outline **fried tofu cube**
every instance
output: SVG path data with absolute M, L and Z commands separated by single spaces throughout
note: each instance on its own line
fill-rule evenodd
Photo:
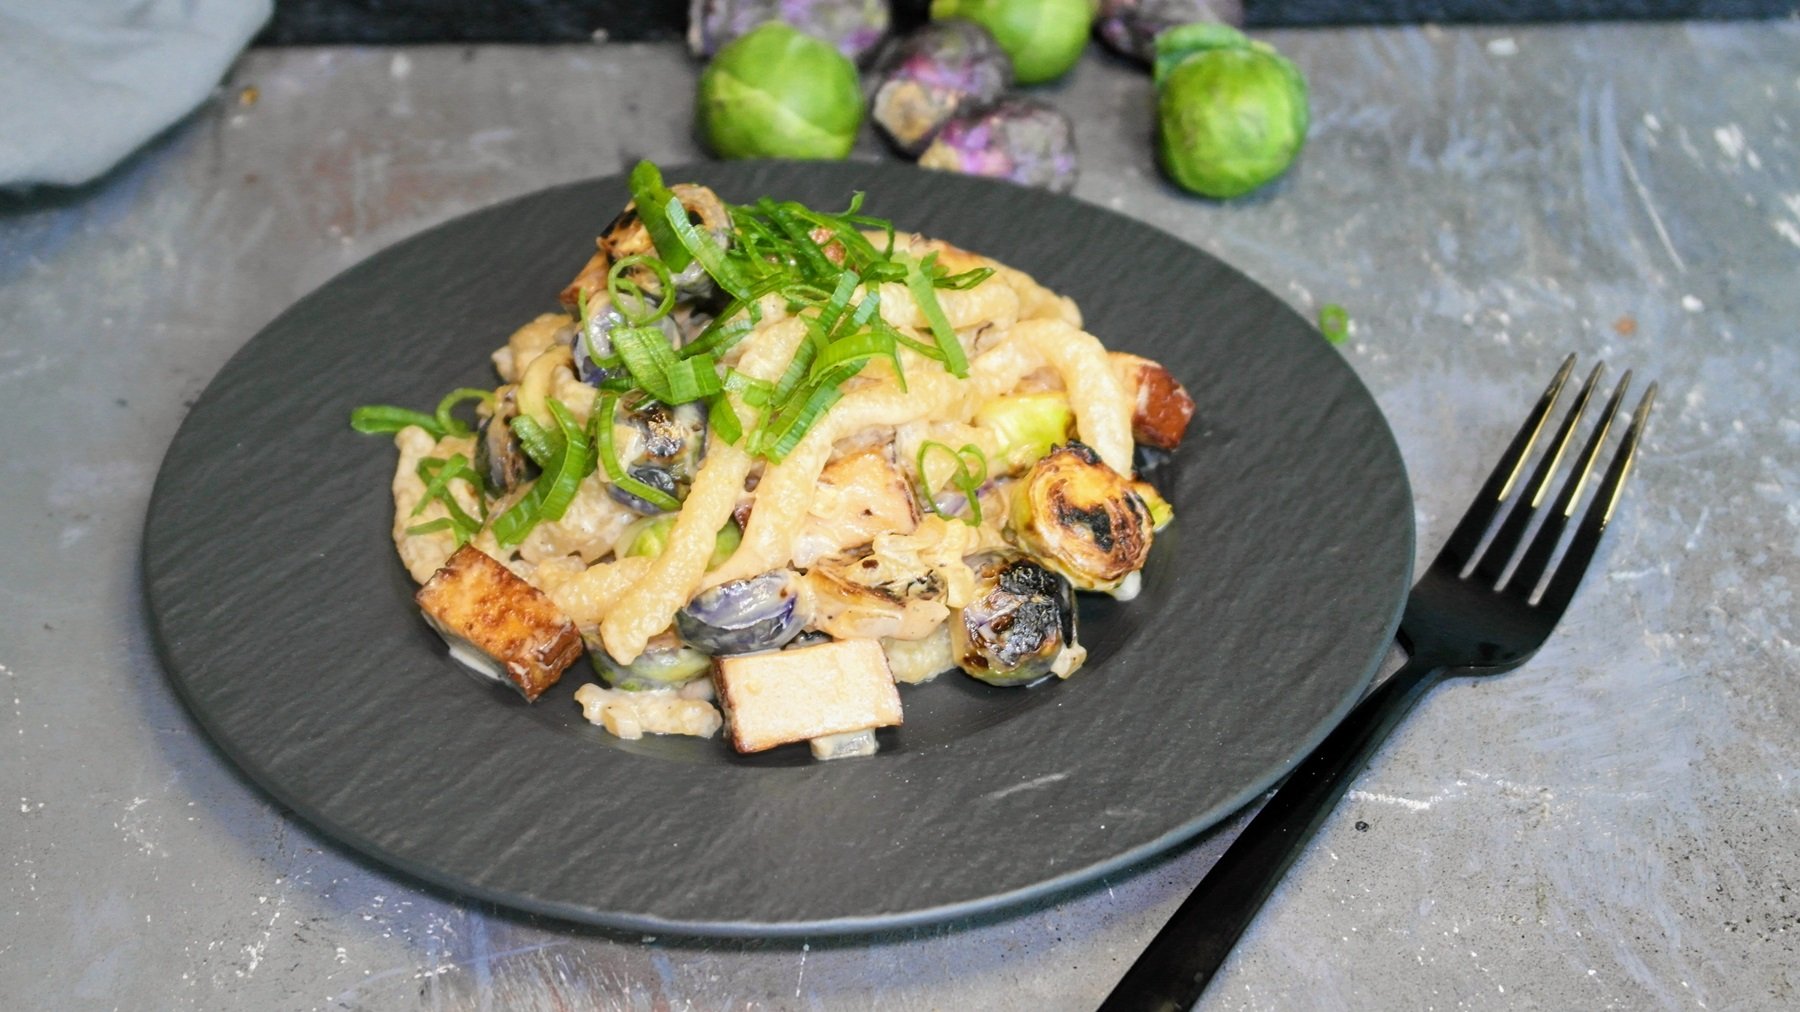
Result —
M 739 753 L 759 752 L 783 744 L 842 735 L 903 723 L 900 699 L 884 653 L 876 639 L 850 639 L 779 652 L 716 658 L 713 676 L 718 696 L 726 714 L 731 742 Z M 863 754 L 867 751 L 847 751 L 842 754 Z
M 546 595 L 470 544 L 464 546 L 451 557 L 414 596 L 427 621 L 446 641 L 454 658 L 487 677 L 514 687 L 530 702 L 559 680 L 564 670 L 583 654 L 583 644 L 575 624 L 558 609 Z
M 1183 386 L 1160 363 L 1124 352 L 1110 352 L 1109 357 L 1115 373 L 1133 398 L 1134 406 L 1132 418 L 1133 436 L 1138 443 L 1166 450 L 1173 450 L 1180 444 L 1195 410 L 1195 403 Z

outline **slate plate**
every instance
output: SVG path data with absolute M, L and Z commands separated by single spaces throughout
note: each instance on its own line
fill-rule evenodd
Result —
M 1394 440 L 1371 397 L 1332 347 L 1276 297 L 1219 261 L 1148 226 L 1067 198 L 892 164 L 737 163 L 668 169 L 669 179 L 700 179 L 740 202 L 767 193 L 837 208 L 861 187 L 871 213 L 995 256 L 1076 297 L 1104 341 L 1164 361 L 1195 395 L 1200 411 L 1184 447 L 1156 476 L 1179 517 L 1157 540 L 1138 601 L 1085 600 L 1080 629 L 1092 659 L 1073 680 L 1026 690 L 996 690 L 955 674 L 904 692 L 906 719 L 875 758 L 813 764 L 801 747 L 739 758 L 717 739 L 616 740 L 583 722 L 570 696 L 590 675 L 582 664 L 534 706 L 466 676 L 416 614 L 390 540 L 392 447 L 348 428 L 349 410 L 367 402 L 427 407 L 451 387 L 493 385 L 487 354 L 516 326 L 548 308 L 627 195 L 620 176 L 551 189 L 458 219 L 371 257 L 299 302 L 248 343 L 207 388 L 175 438 L 154 489 L 143 548 L 146 594 L 161 655 L 174 686 L 225 752 L 283 804 L 339 841 L 404 871 L 469 895 L 540 913 L 639 931 L 726 935 L 850 933 L 918 924 L 994 909 L 1098 878 L 1188 839 L 1267 789 L 1345 713 L 1384 657 L 1407 589 L 1413 551 L 1410 490 Z

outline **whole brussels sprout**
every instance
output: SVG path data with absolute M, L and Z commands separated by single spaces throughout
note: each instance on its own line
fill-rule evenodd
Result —
M 1215 198 L 1229 198 L 1245 194 L 1277 178 L 1287 169 L 1302 146 L 1309 123 L 1306 83 L 1296 67 L 1267 44 L 1251 40 L 1226 25 L 1198 24 L 1172 29 L 1157 36 L 1155 73 L 1158 90 L 1158 154 L 1164 170 L 1175 183 L 1192 192 Z
M 1013 79 L 1012 62 L 987 29 L 972 21 L 956 19 L 929 23 L 897 41 L 882 54 L 875 68 L 876 82 L 871 99 L 871 118 L 898 150 L 909 157 L 917 157 L 945 123 L 955 115 L 993 102 L 1003 94 Z
M 715 153 L 725 159 L 768 157 L 808 159 L 841 159 L 850 152 L 863 116 L 863 100 L 855 66 L 832 46 L 781 22 L 769 21 L 725 46 L 700 75 L 696 113 L 702 135 Z
M 1012 59 L 1017 83 L 1028 85 L 1048 82 L 1061 76 L 1074 66 L 1086 45 L 1093 16 L 1092 0 L 932 0 L 930 11 L 932 20 L 964 18 L 985 26 Z
M 1244 19 L 1243 0 L 1101 0 L 1096 25 L 1097 34 L 1108 47 L 1123 56 L 1148 64 L 1154 61 L 1154 38 L 1163 31 L 1187 24 L 1214 22 L 1240 27 Z
M 1008 98 L 987 109 L 948 121 L 918 161 L 921 167 L 997 178 L 1061 193 L 1073 190 L 1079 172 L 1071 122 L 1062 112 L 1044 103 L 1022 98 Z
M 768 21 L 780 20 L 831 44 L 848 58 L 859 63 L 868 58 L 885 38 L 892 20 L 887 0 L 692 0 L 689 10 L 688 45 L 696 57 L 711 57 L 726 45 Z

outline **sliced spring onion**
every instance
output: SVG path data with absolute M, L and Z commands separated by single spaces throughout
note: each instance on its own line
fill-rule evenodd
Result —
M 664 182 L 660 171 L 655 164 L 643 159 L 634 167 L 628 183 L 638 214 L 661 258 L 672 272 L 679 272 L 685 269 L 692 260 L 692 256 L 676 236 L 669 217 L 669 204 L 674 201 L 676 217 L 685 224 L 687 220 L 685 209 Z
M 519 439 L 522 448 L 529 458 L 543 468 L 548 467 L 562 451 L 562 437 L 559 430 L 547 430 L 534 419 L 527 415 L 521 415 L 514 418 L 510 424 L 512 434 Z
M 745 301 L 750 301 L 751 280 L 711 237 L 697 229 L 687 219 L 678 199 L 671 195 L 665 210 L 665 217 L 679 242 L 693 258 L 699 260 L 706 271 L 728 294 Z
M 926 440 L 920 444 L 916 459 L 919 487 L 919 497 L 933 512 L 946 519 L 955 518 L 956 511 L 945 511 L 939 503 L 928 476 L 927 461 L 933 451 L 949 457 L 955 466 L 947 483 L 954 486 L 963 494 L 970 511 L 970 516 L 962 520 L 971 527 L 980 526 L 983 514 L 978 492 L 988 476 L 988 465 L 984 453 L 975 444 L 965 444 L 959 451 L 938 441 Z
M 1318 320 L 1319 329 L 1328 342 L 1335 344 L 1341 344 L 1347 339 L 1349 330 L 1349 318 L 1345 307 L 1335 303 L 1327 303 L 1320 308 Z
M 974 287 L 985 281 L 995 273 L 994 269 L 989 267 L 979 267 L 957 274 L 935 278 L 933 285 L 938 288 L 956 290 L 966 290 Z
M 351 413 L 350 424 L 355 431 L 367 434 L 394 433 L 408 426 L 417 426 L 423 429 L 435 439 L 441 439 L 446 433 L 433 415 L 409 409 L 385 405 L 366 405 L 355 408 Z
M 674 309 L 676 294 L 672 276 L 666 263 L 656 258 L 638 254 L 625 257 L 612 264 L 607 277 L 607 288 L 612 307 L 632 326 L 641 327 L 650 325 L 667 316 Z M 661 299 L 652 306 L 649 296 L 630 275 L 631 270 L 641 266 L 649 270 L 656 276 L 661 293 Z
M 968 364 L 965 352 L 951 327 L 936 297 L 926 263 L 916 264 L 907 274 L 906 284 L 920 310 L 926 317 L 946 370 L 958 378 L 967 378 Z
M 494 404 L 494 396 L 491 391 L 473 388 L 457 388 L 441 399 L 434 412 L 434 417 L 440 428 L 446 433 L 456 435 L 468 435 L 471 431 L 468 426 L 452 415 L 452 410 L 456 405 L 469 400 L 477 400 L 491 408 Z

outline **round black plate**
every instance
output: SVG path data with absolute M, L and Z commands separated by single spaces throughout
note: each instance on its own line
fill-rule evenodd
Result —
M 1394 440 L 1371 397 L 1335 351 L 1276 297 L 1217 260 L 1149 226 L 1070 199 L 892 164 L 736 163 L 670 168 L 669 179 L 705 181 L 738 202 L 766 194 L 837 208 L 862 188 L 869 212 L 1017 265 L 1081 302 L 1089 328 L 1112 346 L 1160 359 L 1190 388 L 1200 408 L 1185 445 L 1155 477 L 1178 510 L 1174 526 L 1158 538 L 1139 600 L 1084 602 L 1081 633 L 1093 659 L 1073 680 L 1024 690 L 993 690 L 954 673 L 903 692 L 907 720 L 874 758 L 813 764 L 799 747 L 744 760 L 718 740 L 618 741 L 582 722 L 571 692 L 592 677 L 583 663 L 534 706 L 464 675 L 417 614 L 390 540 L 392 446 L 348 428 L 350 409 L 369 402 L 427 407 L 451 387 L 493 385 L 487 354 L 553 299 L 593 250 L 592 237 L 628 199 L 621 176 L 558 187 L 465 216 L 380 253 L 298 302 L 246 345 L 219 373 L 179 430 L 156 482 L 143 548 L 147 599 L 171 682 L 225 752 L 282 803 L 341 842 L 402 870 L 475 897 L 575 920 L 643 931 L 735 935 L 861 932 L 979 913 L 1095 878 L 1190 838 L 1266 789 L 1348 709 L 1384 658 L 1407 589 L 1413 551 L 1410 491 Z

